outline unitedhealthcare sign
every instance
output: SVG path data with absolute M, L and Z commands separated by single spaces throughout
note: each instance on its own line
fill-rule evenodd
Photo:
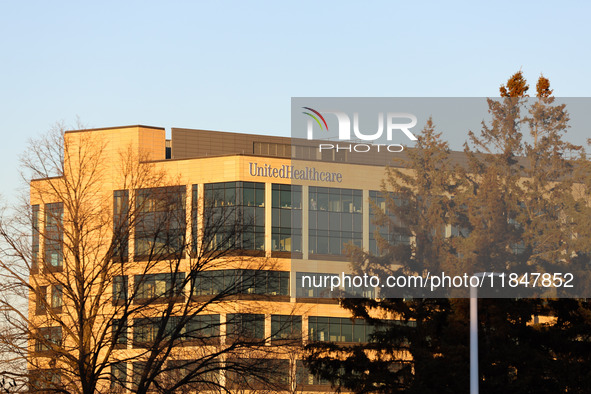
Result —
M 262 177 L 266 177 L 287 179 L 300 180 L 315 181 L 333 183 L 342 183 L 342 174 L 338 172 L 330 172 L 318 170 L 314 167 L 297 168 L 292 165 L 282 165 L 278 167 L 274 167 L 268 164 L 260 164 L 253 162 L 249 162 L 249 173 L 251 176 Z

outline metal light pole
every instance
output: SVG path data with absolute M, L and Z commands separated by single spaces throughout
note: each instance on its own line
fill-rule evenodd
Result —
M 474 286 L 470 286 L 470 394 L 479 394 L 478 352 L 478 306 L 477 302 L 478 296 L 478 287 Z M 489 272 L 477 273 L 472 276 L 482 278 L 485 276 L 489 277 L 502 276 L 500 273 Z
M 478 375 L 478 315 L 477 292 L 477 287 L 471 286 L 470 291 L 470 394 L 479 394 Z

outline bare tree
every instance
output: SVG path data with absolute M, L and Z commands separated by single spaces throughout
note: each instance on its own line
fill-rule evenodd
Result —
M 270 336 L 265 329 L 265 315 L 272 311 L 272 300 L 282 294 L 275 284 L 286 280 L 260 252 L 250 252 L 260 241 L 251 229 L 257 224 L 250 208 L 233 197 L 212 189 L 199 196 L 197 187 L 189 191 L 179 177 L 161 170 L 136 145 L 113 154 L 113 146 L 93 133 L 85 132 L 66 133 L 62 124 L 46 136 L 32 143 L 22 160 L 25 177 L 30 180 L 30 199 L 11 216 L 5 214 L 0 222 L 1 255 L 0 270 L 2 277 L 0 306 L 5 329 L 0 336 L 0 343 L 13 363 L 19 361 L 27 368 L 6 368 L 4 373 L 27 384 L 31 391 L 93 393 L 97 391 L 180 392 L 187 390 L 229 391 L 234 387 L 263 387 L 275 391 L 284 385 L 280 347 L 272 346 Z

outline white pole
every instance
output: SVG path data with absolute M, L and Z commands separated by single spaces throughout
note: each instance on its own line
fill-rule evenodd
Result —
M 470 394 L 479 394 L 478 369 L 478 315 L 477 292 L 477 287 L 471 285 L 470 292 Z

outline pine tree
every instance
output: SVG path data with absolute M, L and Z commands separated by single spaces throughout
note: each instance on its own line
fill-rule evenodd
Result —
M 466 319 L 455 315 L 466 313 L 461 301 L 439 298 L 391 298 L 369 299 L 346 298 L 341 300 L 341 305 L 352 312 L 353 317 L 361 318 L 375 327 L 371 343 L 357 346 L 338 346 L 334 344 L 312 344 L 308 346 L 308 361 L 312 371 L 340 387 L 360 392 L 456 393 L 467 389 L 467 377 L 462 371 L 468 368 L 466 344 L 457 333 L 462 331 L 467 339 Z M 452 196 L 455 192 L 456 182 L 450 161 L 448 145 L 435 130 L 433 122 L 429 120 L 421 134 L 416 149 L 409 151 L 407 160 L 400 166 L 414 169 L 410 172 L 402 168 L 388 168 L 382 188 L 383 207 L 372 204 L 377 230 L 375 234 L 381 253 L 374 255 L 355 248 L 349 250 L 354 257 L 353 268 L 356 273 L 377 275 L 383 278 L 389 275 L 424 275 L 427 271 L 438 272 L 452 269 L 454 252 L 446 233 L 454 207 Z
M 386 209 L 373 205 L 377 226 L 383 228 L 375 234 L 381 253 L 376 255 L 352 248 L 353 267 L 356 272 L 380 275 L 423 274 L 427 271 L 458 273 L 496 272 L 510 274 L 576 272 L 577 277 L 589 279 L 591 226 L 588 197 L 591 193 L 591 166 L 581 148 L 565 141 L 569 117 L 565 104 L 556 104 L 548 78 L 538 78 L 535 98 L 529 98 L 527 81 L 519 70 L 500 89 L 500 99 L 488 99 L 490 121 L 484 122 L 479 133 L 470 132 L 464 151 L 468 160 L 465 166 L 452 165 L 448 148 L 430 120 L 419 138 L 417 149 L 410 151 L 403 168 L 388 169 L 383 188 Z M 374 339 L 367 345 L 344 347 L 331 344 L 308 344 L 308 361 L 312 370 L 340 387 L 359 392 L 402 392 L 413 393 L 466 392 L 468 385 L 468 304 L 466 299 L 403 299 L 399 298 L 359 299 L 341 299 L 343 306 L 375 327 Z M 501 298 L 479 300 L 479 321 L 480 387 L 483 392 L 539 393 L 585 392 L 591 382 L 586 372 L 591 362 L 591 305 L 588 301 L 558 297 L 571 296 L 560 289 L 532 288 L 521 283 L 514 293 L 501 294 Z M 582 278 L 576 285 L 585 285 Z
M 576 240 L 577 210 L 584 205 L 572 190 L 578 180 L 573 174 L 576 168 L 583 166 L 582 160 L 573 160 L 573 156 L 582 149 L 562 140 L 568 126 L 568 114 L 564 104 L 555 105 L 548 79 L 541 76 L 536 86 L 536 99 L 526 99 L 529 88 L 521 72 L 517 72 L 500 90 L 502 99 L 489 101 L 490 123 L 483 125 L 480 135 L 470 134 L 470 143 L 477 151 L 465 148 L 471 162 L 466 177 L 472 187 L 464 188 L 458 199 L 468 207 L 465 226 L 471 229 L 470 235 L 463 240 L 461 250 L 465 257 L 474 259 L 468 264 L 483 270 L 518 274 L 519 278 L 533 272 L 543 273 L 570 272 L 576 259 L 588 261 L 582 252 L 588 249 L 587 241 Z M 519 283 L 519 292 L 529 298 L 511 299 L 479 299 L 480 321 L 480 352 L 481 390 L 488 392 L 507 390 L 514 393 L 566 391 L 572 384 L 565 377 L 557 355 L 561 348 L 570 348 L 567 330 L 563 324 L 554 324 L 555 316 L 562 316 L 562 321 L 566 323 L 563 307 L 580 312 L 586 308 L 579 302 L 558 300 L 542 298 L 560 296 L 561 289 L 532 288 L 524 282 Z M 538 323 L 538 316 L 542 316 L 542 324 Z

